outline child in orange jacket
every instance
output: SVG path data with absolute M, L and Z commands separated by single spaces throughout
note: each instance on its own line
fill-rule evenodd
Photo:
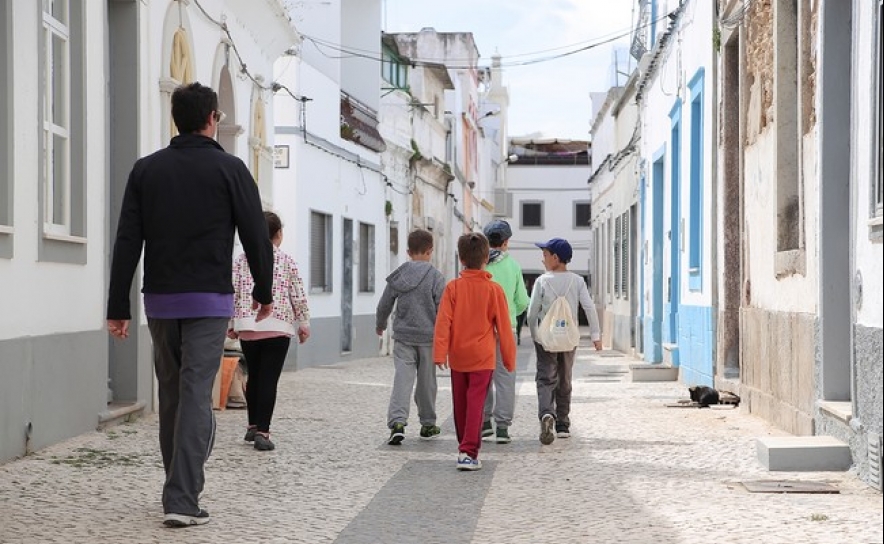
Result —
M 457 247 L 461 263 L 465 268 L 458 278 L 448 283 L 443 293 L 435 324 L 433 362 L 443 369 L 450 368 L 454 422 L 459 443 L 457 470 L 479 470 L 481 466 L 478 455 L 481 444 L 481 432 L 484 416 L 484 402 L 496 363 L 496 348 L 499 340 L 504 367 L 511 372 L 515 371 L 516 351 L 515 340 L 512 334 L 507 300 L 501 287 L 491 279 L 491 274 L 483 270 L 489 254 L 489 242 L 482 233 L 468 233 L 459 237 Z

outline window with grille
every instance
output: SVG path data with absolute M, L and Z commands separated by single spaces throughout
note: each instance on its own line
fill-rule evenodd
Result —
M 621 286 L 621 295 L 623 299 L 628 299 L 629 295 L 630 271 L 630 238 L 631 234 L 630 219 L 630 213 L 627 211 L 622 214 L 621 219 L 621 248 L 620 252 Z
M 526 228 L 540 228 L 543 226 L 542 215 L 542 202 L 521 202 L 521 227 Z
M 613 250 L 614 272 L 614 294 L 618 299 L 621 295 L 621 277 L 622 271 L 621 267 L 622 263 L 621 255 L 622 245 L 622 231 L 621 216 L 617 216 L 615 219 L 614 245 Z
M 574 203 L 574 228 L 577 229 L 590 228 L 590 218 L 591 220 L 590 206 L 590 202 L 578 202 L 580 201 Z
M 375 229 L 374 225 L 363 223 L 359 223 L 359 291 L 365 293 L 374 292 L 375 288 Z
M 311 292 L 332 292 L 331 280 L 332 274 L 332 238 L 331 215 L 313 211 L 311 215 L 310 230 L 310 275 L 309 284 Z

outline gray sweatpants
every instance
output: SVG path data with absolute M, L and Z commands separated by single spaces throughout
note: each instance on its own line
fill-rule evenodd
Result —
M 223 345 L 228 323 L 228 318 L 147 319 L 153 342 L 155 372 L 158 380 L 159 412 L 159 439 L 166 476 L 162 497 L 164 512 L 195 516 L 200 510 L 198 499 L 205 482 L 204 465 L 212 450 L 215 432 L 215 422 L 212 404 L 212 389 L 223 353 Z
M 538 416 L 541 420 L 545 414 L 551 414 L 556 418 L 556 422 L 566 425 L 570 423 L 569 418 L 572 388 L 572 372 L 576 349 L 566 352 L 560 352 L 552 353 L 545 350 L 541 344 L 535 342 L 536 358 L 536 384 L 538 400 Z
M 499 340 L 496 350 L 496 366 L 492 378 L 492 382 L 485 400 L 484 411 L 484 421 L 488 422 L 493 418 L 497 427 L 511 427 L 515 406 L 516 372 L 508 372 L 503 363 Z
M 433 347 L 411 345 L 396 341 L 394 345 L 393 355 L 394 363 L 394 380 L 388 408 L 388 427 L 392 428 L 395 423 L 407 424 L 410 411 L 412 391 L 414 392 L 414 400 L 418 410 L 418 415 L 421 425 L 436 425 L 436 413 L 435 408 L 437 389 L 436 370 L 432 357 Z

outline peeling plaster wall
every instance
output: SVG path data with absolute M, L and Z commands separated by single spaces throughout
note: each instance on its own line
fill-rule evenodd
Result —
M 818 142 L 815 107 L 816 99 L 816 32 L 816 2 L 801 3 L 799 8 L 798 69 L 797 95 L 799 101 L 798 120 L 782 120 L 797 127 L 794 135 L 778 123 L 776 111 L 788 112 L 789 104 L 777 103 L 776 89 L 789 89 L 789 81 L 777 81 L 777 76 L 788 78 L 794 67 L 777 65 L 774 12 L 771 1 L 755 2 L 746 18 L 743 38 L 745 61 L 742 101 L 745 105 L 743 163 L 743 271 L 740 350 L 741 356 L 741 395 L 751 412 L 794 434 L 809 435 L 814 433 L 814 401 L 818 398 L 815 376 L 815 353 L 819 343 L 818 260 L 817 238 L 819 205 Z M 801 245 L 805 265 L 784 271 L 782 263 L 783 252 L 778 250 L 778 217 L 782 221 L 777 195 L 784 160 L 778 156 L 778 138 L 797 138 L 798 197 L 802 206 L 793 219 L 803 234 Z M 795 172 L 787 161 L 785 175 Z M 792 100 L 787 95 L 779 100 Z

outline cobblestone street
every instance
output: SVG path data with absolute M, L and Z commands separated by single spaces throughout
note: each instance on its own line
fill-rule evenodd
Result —
M 416 408 L 402 446 L 387 446 L 386 409 L 394 370 L 390 359 L 382 357 L 284 373 L 273 428 L 276 451 L 259 453 L 242 440 L 246 414 L 238 409 L 217 412 L 218 432 L 202 503 L 213 517 L 208 525 L 180 530 L 163 528 L 160 490 L 163 478 L 155 416 L 75 438 L 0 467 L 0 542 L 5 544 L 64 543 L 460 543 L 882 543 L 882 495 L 856 479 L 853 473 L 768 473 L 756 459 L 755 437 L 781 433 L 738 408 L 708 409 L 668 408 L 664 405 L 688 396 L 686 386 L 676 383 L 632 383 L 628 369 L 633 360 L 617 353 L 591 351 L 585 338 L 575 363 L 571 437 L 543 447 L 538 440 L 533 355 L 525 339 L 520 347 L 518 397 L 512 444 L 483 443 L 481 472 L 455 471 L 457 448 L 452 420 L 448 374 L 442 372 L 437 406 L 443 435 L 435 441 L 417 440 Z M 753 480 L 796 480 L 830 483 L 840 494 L 769 494 L 748 492 L 741 482 Z

